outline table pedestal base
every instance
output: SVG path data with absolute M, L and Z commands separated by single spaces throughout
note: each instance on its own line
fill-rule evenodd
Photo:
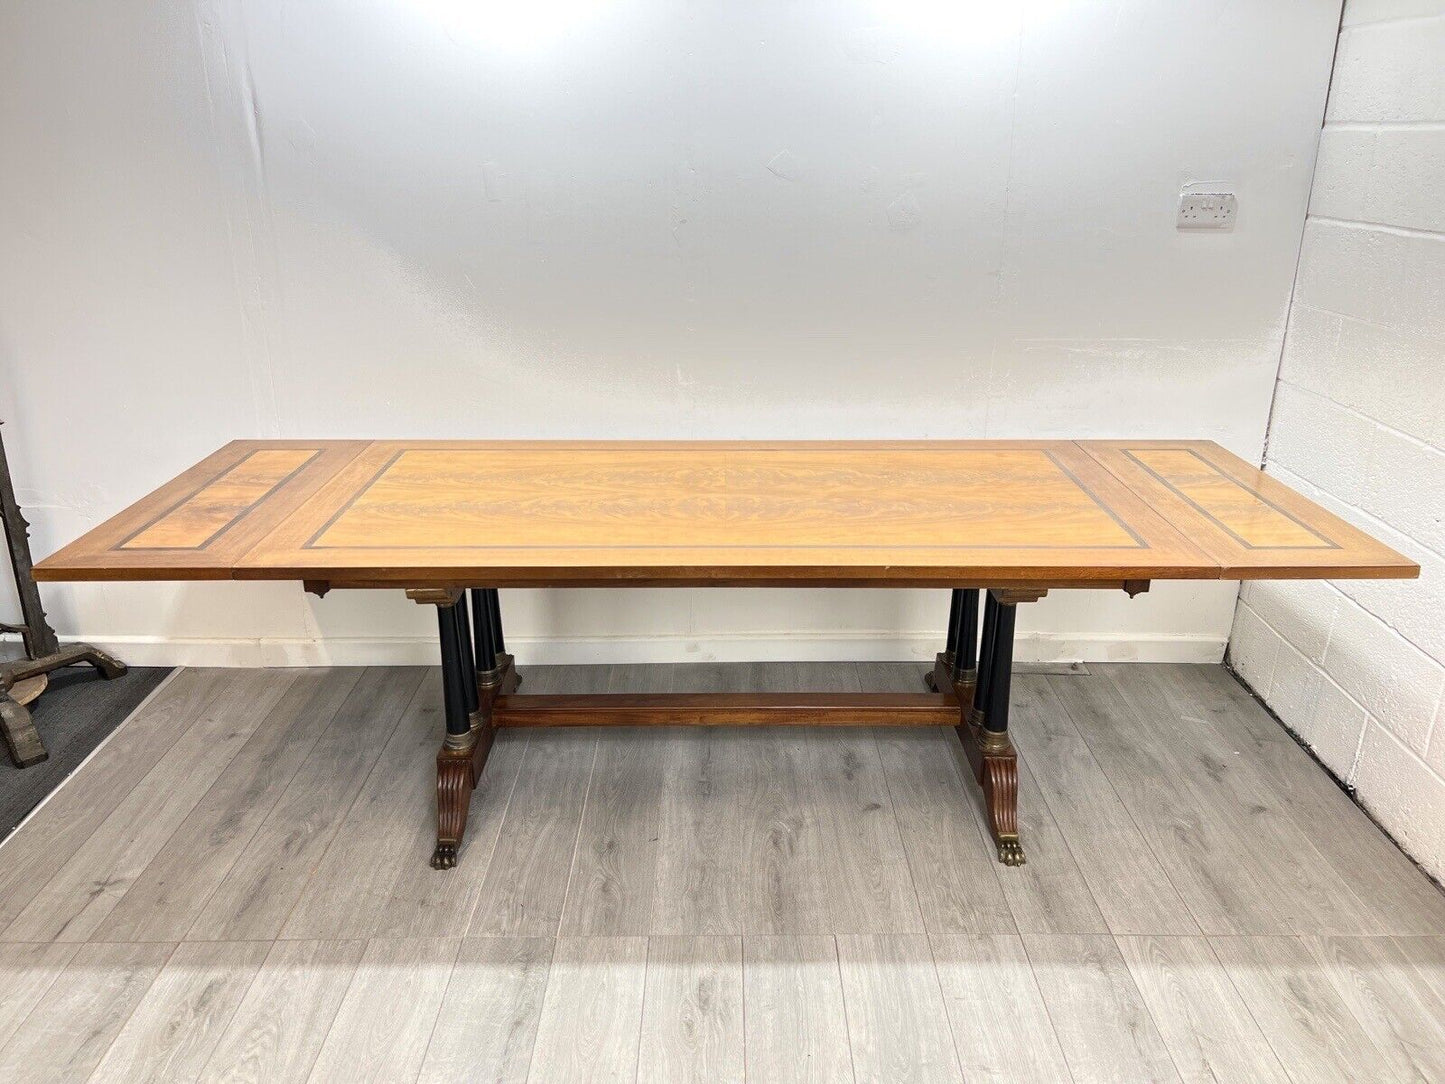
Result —
M 438 607 L 447 734 L 437 758 L 438 835 L 430 865 L 437 869 L 454 868 L 464 836 L 471 796 L 480 779 L 496 732 L 503 727 L 580 726 L 745 726 L 768 725 L 857 726 L 953 726 L 984 795 L 988 826 L 1003 865 L 1024 864 L 1017 819 L 1018 778 L 1016 753 L 1006 732 L 1016 603 L 1040 597 L 1042 592 L 987 592 L 983 616 L 981 649 L 977 650 L 978 630 L 978 590 L 955 591 L 948 650 L 938 655 L 927 680 L 931 693 L 827 693 L 515 695 L 520 681 L 511 656 L 503 652 L 499 603 L 494 589 L 472 589 L 472 606 L 461 589 L 414 589 L 411 598 Z

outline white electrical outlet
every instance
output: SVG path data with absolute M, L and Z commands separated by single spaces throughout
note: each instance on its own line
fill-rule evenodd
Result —
M 1184 192 L 1180 195 L 1176 228 L 1183 230 L 1227 230 L 1233 227 L 1237 214 L 1237 199 L 1235 193 L 1223 192 Z

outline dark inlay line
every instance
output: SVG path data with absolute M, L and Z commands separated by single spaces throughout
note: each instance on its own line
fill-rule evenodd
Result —
M 1217 476 L 1229 482 L 1297 525 L 1321 542 L 1322 546 L 1257 545 L 1248 541 L 1238 534 L 1217 516 L 1201 505 L 1153 468 L 1134 454 L 1133 450 L 1125 448 L 1122 452 L 1208 519 L 1213 522 L 1240 544 L 1249 550 L 1285 550 L 1309 548 L 1340 549 L 1339 545 L 1317 531 L 1290 512 L 1256 491 L 1249 488 L 1201 456 L 1192 448 L 1170 449 L 1186 451 Z
M 241 509 L 229 520 L 198 545 L 189 547 L 165 546 L 139 546 L 127 549 L 127 543 L 166 518 L 197 496 L 206 489 L 242 466 L 261 451 L 274 450 L 262 448 L 254 450 L 242 459 L 214 475 L 111 547 L 111 552 L 145 553 L 152 552 L 195 552 L 205 549 L 224 534 L 250 511 L 268 499 L 279 489 L 288 483 L 321 453 L 321 449 L 316 449 L 291 471 L 255 500 Z

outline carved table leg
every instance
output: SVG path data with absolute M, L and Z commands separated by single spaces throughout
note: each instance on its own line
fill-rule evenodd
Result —
M 415 602 L 436 605 L 441 649 L 446 735 L 437 757 L 437 842 L 430 862 L 434 869 L 449 869 L 455 866 L 467 823 L 471 794 L 481 777 L 496 731 L 492 723 L 492 705 L 498 696 L 515 691 L 517 683 L 511 657 L 496 650 L 493 635 L 493 623 L 484 606 L 477 610 L 474 621 L 469 621 L 466 593 L 458 589 L 416 589 L 406 592 Z M 485 592 L 474 589 L 473 600 L 480 602 Z M 478 640 L 474 649 L 473 630 Z
M 476 781 L 473 771 L 473 754 L 479 737 L 473 724 L 477 706 L 477 675 L 470 645 L 465 596 L 458 592 L 449 604 L 437 604 L 441 651 L 446 737 L 437 758 L 438 834 L 430 865 L 438 870 L 454 867 L 465 829 L 472 790 Z
M 1014 867 L 1026 862 L 1019 837 L 1017 814 L 1018 783 L 1016 754 L 1008 734 L 1008 721 L 1016 611 L 1016 604 L 1042 597 L 1043 591 L 990 591 L 986 597 L 981 651 L 970 711 L 966 706 L 958 732 L 976 776 L 983 788 L 989 826 L 1001 862 Z M 963 687 L 955 660 L 955 688 L 962 692 Z

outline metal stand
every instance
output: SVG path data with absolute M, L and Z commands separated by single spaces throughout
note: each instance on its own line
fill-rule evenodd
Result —
M 67 666 L 89 662 L 108 680 L 126 673 L 126 666 L 109 654 L 83 642 L 62 649 L 47 620 L 32 573 L 33 564 L 28 542 L 29 528 L 16 499 L 3 443 L 0 437 L 0 508 L 23 619 L 20 625 L 0 624 L 0 631 L 20 633 L 26 658 L 15 662 L 0 663 L 0 732 L 15 764 L 22 769 L 45 760 L 49 756 L 27 710 L 11 693 L 19 684 Z

